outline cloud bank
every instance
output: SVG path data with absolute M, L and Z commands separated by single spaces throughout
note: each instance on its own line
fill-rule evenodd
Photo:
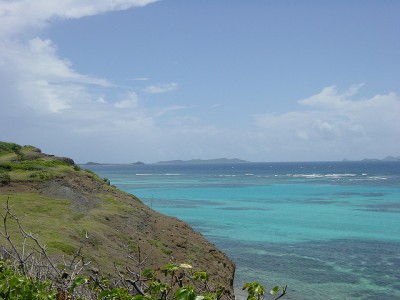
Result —
M 264 129 L 263 138 L 269 140 L 275 145 L 284 149 L 291 148 L 308 155 L 303 155 L 309 160 L 313 158 L 320 160 L 328 153 L 332 153 L 332 159 L 344 158 L 344 155 L 351 155 L 351 158 L 358 158 L 367 155 L 382 155 L 382 149 L 387 149 L 388 154 L 397 152 L 398 145 L 400 145 L 400 99 L 398 95 L 391 93 L 384 95 L 378 95 L 365 99 L 354 99 L 362 85 L 355 85 L 340 93 L 335 86 L 326 87 L 319 93 L 308 98 L 297 101 L 304 109 L 279 115 L 269 114 L 259 114 L 255 116 L 256 125 Z

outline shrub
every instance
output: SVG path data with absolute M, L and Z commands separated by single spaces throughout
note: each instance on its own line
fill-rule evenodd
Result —
M 48 281 L 44 280 L 38 280 L 29 277 L 23 274 L 19 271 L 14 269 L 11 264 L 5 261 L 0 260 L 0 299 L 8 299 L 23 300 L 27 299 L 38 300 L 47 300 L 56 299 L 57 291 L 52 288 L 52 283 Z
M 14 143 L 0 142 L 0 154 L 14 152 L 14 153 L 18 153 L 21 149 L 23 147 L 19 145 Z
M 11 171 L 12 169 L 12 168 L 11 164 L 7 163 L 0 163 L 0 171 Z
M 0 172 L 0 185 L 6 185 L 10 184 L 10 175 L 8 173 L 4 172 Z

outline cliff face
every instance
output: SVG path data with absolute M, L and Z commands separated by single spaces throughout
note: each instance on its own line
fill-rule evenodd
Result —
M 215 286 L 221 284 L 226 287 L 233 299 L 233 280 L 235 267 L 228 257 L 211 244 L 184 222 L 158 213 L 146 206 L 138 199 L 111 186 L 91 172 L 82 170 L 69 159 L 46 155 L 32 147 L 7 150 L 0 148 L 0 177 L 10 179 L 0 183 L 0 202 L 9 201 L 15 214 L 19 216 L 24 227 L 37 235 L 42 242 L 46 244 L 49 253 L 56 257 L 72 254 L 80 248 L 86 260 L 91 260 L 91 266 L 105 274 L 115 273 L 115 264 L 135 270 L 139 267 L 132 257 L 144 259 L 144 266 L 156 269 L 172 262 L 177 264 L 184 263 L 190 264 L 197 270 L 207 271 L 210 276 L 210 283 Z

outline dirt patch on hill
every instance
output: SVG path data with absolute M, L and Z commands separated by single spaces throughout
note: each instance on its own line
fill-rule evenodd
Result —
M 45 182 L 39 186 L 39 193 L 48 197 L 55 198 L 67 199 L 72 201 L 74 209 L 83 213 L 87 212 L 92 209 L 102 201 L 95 196 L 99 188 L 95 186 L 93 182 L 91 182 L 91 188 L 83 188 L 86 184 L 82 182 L 80 183 L 74 182 L 73 178 L 64 177 Z

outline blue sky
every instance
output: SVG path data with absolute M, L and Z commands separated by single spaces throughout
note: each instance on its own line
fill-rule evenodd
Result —
M 236 157 L 253 161 L 308 161 L 374 158 L 400 154 L 400 38 L 400 1 L 205 1 L 179 0 L 55 1 L 0 1 L 0 140 L 34 145 L 49 153 L 68 156 L 79 162 L 93 161 L 127 163 L 139 160 L 149 162 L 172 159 Z

